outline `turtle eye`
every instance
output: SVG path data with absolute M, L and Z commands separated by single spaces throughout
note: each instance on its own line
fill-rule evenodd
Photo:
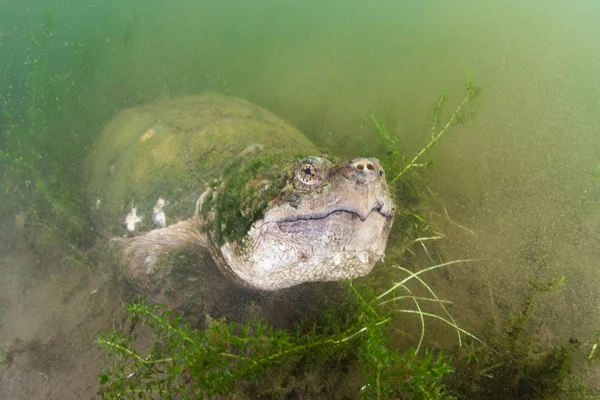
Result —
M 305 162 L 301 164 L 296 173 L 298 180 L 304 184 L 308 185 L 312 185 L 318 182 L 317 175 L 317 170 L 313 163 Z

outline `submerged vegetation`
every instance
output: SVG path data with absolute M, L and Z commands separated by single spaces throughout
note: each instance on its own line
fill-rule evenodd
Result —
M 556 398 L 562 394 L 572 399 L 573 389 L 568 380 L 573 376 L 573 364 L 576 358 L 583 355 L 576 339 L 570 339 L 564 343 L 559 339 L 551 337 L 549 333 L 539 329 L 532 329 L 532 317 L 535 312 L 540 296 L 545 293 L 556 292 L 564 286 L 564 276 L 540 282 L 533 280 L 529 282 L 529 290 L 523 301 L 520 309 L 511 313 L 501 325 L 490 329 L 487 347 L 471 341 L 464 346 L 457 349 L 454 364 L 457 373 L 451 379 L 453 389 L 458 393 L 484 399 L 506 398 L 517 399 L 535 399 Z
M 114 357 L 116 362 L 112 369 L 101 374 L 102 394 L 105 398 L 132 398 L 157 396 L 171 398 L 196 398 L 218 394 L 231 394 L 235 392 L 253 398 L 277 398 L 287 395 L 328 395 L 323 390 L 331 379 L 345 380 L 340 375 L 343 369 L 339 364 L 334 371 L 326 367 L 340 360 L 356 367 L 362 378 L 355 394 L 363 398 L 422 398 L 451 399 L 443 378 L 452 371 L 447 359 L 439 352 L 414 348 L 401 352 L 389 343 L 387 332 L 395 311 L 415 311 L 401 309 L 398 304 L 402 298 L 410 298 L 418 304 L 419 298 L 412 296 L 398 296 L 397 289 L 407 289 L 405 283 L 418 274 L 412 274 L 389 293 L 390 299 L 381 301 L 371 289 L 348 283 L 346 300 L 329 311 L 319 323 L 291 333 L 281 329 L 276 329 L 259 319 L 252 319 L 241 325 L 223 320 L 214 320 L 206 316 L 204 329 L 194 329 L 160 305 L 150 306 L 142 302 L 133 302 L 127 309 L 132 319 L 138 319 L 152 329 L 155 335 L 153 345 L 149 351 L 136 349 L 131 338 L 118 331 L 111 331 L 100 336 L 96 341 Z M 325 372 L 311 384 L 297 377 L 306 377 L 314 369 Z M 278 387 L 277 393 L 270 392 L 273 387 Z M 459 332 L 465 332 L 449 321 Z M 296 379 L 290 379 L 290 372 Z
M 325 366 L 340 359 L 357 362 L 366 378 L 360 392 L 364 398 L 384 398 L 392 395 L 397 398 L 419 398 L 426 394 L 436 394 L 436 398 L 448 398 L 442 377 L 452 371 L 441 355 L 426 351 L 423 357 L 418 357 L 414 348 L 403 354 L 388 345 L 385 333 L 390 316 L 372 306 L 374 299 L 366 299 L 353 285 L 349 285 L 347 301 L 327 315 L 324 322 L 305 331 L 289 332 L 275 329 L 259 319 L 252 319 L 241 325 L 223 320 L 214 320 L 207 316 L 204 330 L 192 329 L 179 318 L 169 318 L 171 313 L 160 306 L 151 306 L 135 302 L 127 308 L 131 317 L 138 318 L 154 330 L 155 338 L 153 347 L 148 354 L 142 354 L 131 345 L 129 338 L 114 330 L 98 338 L 97 343 L 107 349 L 118 361 L 116 367 L 101 375 L 102 393 L 106 398 L 137 398 L 141 393 L 145 396 L 157 395 L 172 398 L 197 398 L 219 394 L 245 393 L 249 397 L 280 397 L 286 394 L 324 395 L 320 389 L 330 377 L 316 377 L 313 385 L 286 377 L 288 373 L 304 375 L 315 369 L 326 371 Z M 270 392 L 273 386 L 278 388 L 277 393 Z
M 420 275 L 453 263 L 431 267 L 414 273 L 398 266 L 394 268 L 406 276 L 379 295 L 368 282 L 360 285 L 348 282 L 344 301 L 334 306 L 317 321 L 307 321 L 297 330 L 277 329 L 259 318 L 253 318 L 241 324 L 205 316 L 203 329 L 195 329 L 161 305 L 150 305 L 136 300 L 126 308 L 132 321 L 139 321 L 151 328 L 154 334 L 151 348 L 136 347 L 134 336 L 114 330 L 100 335 L 95 342 L 113 357 L 113 367 L 100 375 L 101 395 L 105 398 L 197 398 L 215 395 L 239 396 L 243 398 L 283 398 L 307 396 L 318 398 L 419 399 L 500 399 L 595 398 L 572 369 L 575 362 L 584 358 L 586 363 L 597 362 L 596 345 L 585 355 L 575 339 L 565 342 L 545 337 L 530 325 L 540 295 L 560 290 L 565 278 L 551 278 L 543 282 L 532 281 L 521 309 L 512 313 L 498 330 L 489 332 L 486 343 L 458 326 L 443 305 L 449 302 L 438 298 Z M 448 355 L 422 346 L 427 317 L 442 320 L 457 332 L 460 345 Z M 398 313 L 416 314 L 421 322 L 421 337 L 415 347 L 398 349 L 390 339 L 390 330 Z M 410 281 L 418 282 L 430 292 L 431 297 L 423 298 L 412 294 Z M 434 302 L 446 315 L 424 311 L 422 302 Z M 412 308 L 405 307 L 405 301 L 415 304 Z

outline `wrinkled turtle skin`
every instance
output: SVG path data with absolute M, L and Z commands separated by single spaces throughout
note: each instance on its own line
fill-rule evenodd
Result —
M 159 261 L 171 251 L 188 246 L 204 246 L 225 274 L 244 286 L 264 290 L 275 290 L 313 281 L 327 281 L 364 276 L 383 258 L 387 239 L 393 220 L 395 208 L 388 191 L 383 169 L 376 158 L 341 160 L 320 156 L 316 147 L 300 132 L 270 112 L 240 99 L 216 94 L 204 94 L 160 101 L 122 111 L 102 132 L 93 147 L 86 164 L 89 182 L 88 193 L 97 228 L 122 245 L 123 261 L 131 278 L 144 290 L 148 290 L 170 272 Z M 162 223 L 156 211 L 164 212 Z

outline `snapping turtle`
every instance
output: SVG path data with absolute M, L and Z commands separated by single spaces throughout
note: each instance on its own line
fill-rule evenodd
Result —
M 170 251 L 188 246 L 206 247 L 220 269 L 236 281 L 248 287 L 265 290 L 275 290 L 311 281 L 329 281 L 366 275 L 383 256 L 395 209 L 386 184 L 384 170 L 376 158 L 359 158 L 344 161 L 318 155 L 318 149 L 297 130 L 270 112 L 243 100 L 218 94 L 205 94 L 161 101 L 123 111 L 103 131 L 94 145 L 87 161 L 90 197 L 97 227 L 121 242 L 124 262 L 130 275 L 142 290 L 148 290 L 170 272 L 158 261 Z

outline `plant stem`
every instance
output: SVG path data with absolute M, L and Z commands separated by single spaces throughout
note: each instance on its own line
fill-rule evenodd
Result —
M 138 354 L 124 346 L 119 344 L 117 344 L 101 338 L 97 338 L 96 342 L 110 348 L 115 348 L 125 352 L 131 356 L 136 358 L 141 362 L 145 364 L 146 363 L 147 363 L 145 359 Z
M 240 356 L 234 354 L 222 352 L 220 355 L 226 357 L 242 360 L 248 361 L 254 363 L 252 364 L 256 364 L 258 362 L 256 361 L 246 357 Z
M 411 275 L 400 282 L 396 284 L 386 291 L 378 296 L 377 297 L 378 300 L 384 297 L 403 285 L 408 281 L 421 274 L 428 271 L 446 266 L 463 262 L 467 262 L 482 261 L 481 259 L 466 259 L 462 260 L 455 260 L 448 262 L 432 266 L 411 274 Z
M 368 330 L 368 327 L 364 327 L 359 330 L 349 335 L 342 338 L 336 340 L 332 338 L 309 344 L 295 347 L 276 354 L 271 355 L 263 358 L 257 361 L 253 361 L 253 364 L 246 370 L 249 370 L 263 364 L 271 362 L 286 355 L 330 344 L 335 345 L 343 344 L 364 332 Z M 374 325 L 379 325 L 391 320 L 388 318 L 379 322 Z M 222 353 L 222 355 L 232 357 L 238 357 L 229 353 Z
M 458 115 L 463 106 L 470 100 L 472 96 L 468 90 L 463 100 L 458 106 L 444 127 L 435 135 L 433 137 L 429 143 L 419 151 L 409 164 L 405 166 L 403 170 L 393 179 L 391 180 L 390 184 L 393 184 L 397 180 L 412 167 L 416 166 L 416 161 L 439 140 L 439 139 L 452 125 L 456 119 Z

